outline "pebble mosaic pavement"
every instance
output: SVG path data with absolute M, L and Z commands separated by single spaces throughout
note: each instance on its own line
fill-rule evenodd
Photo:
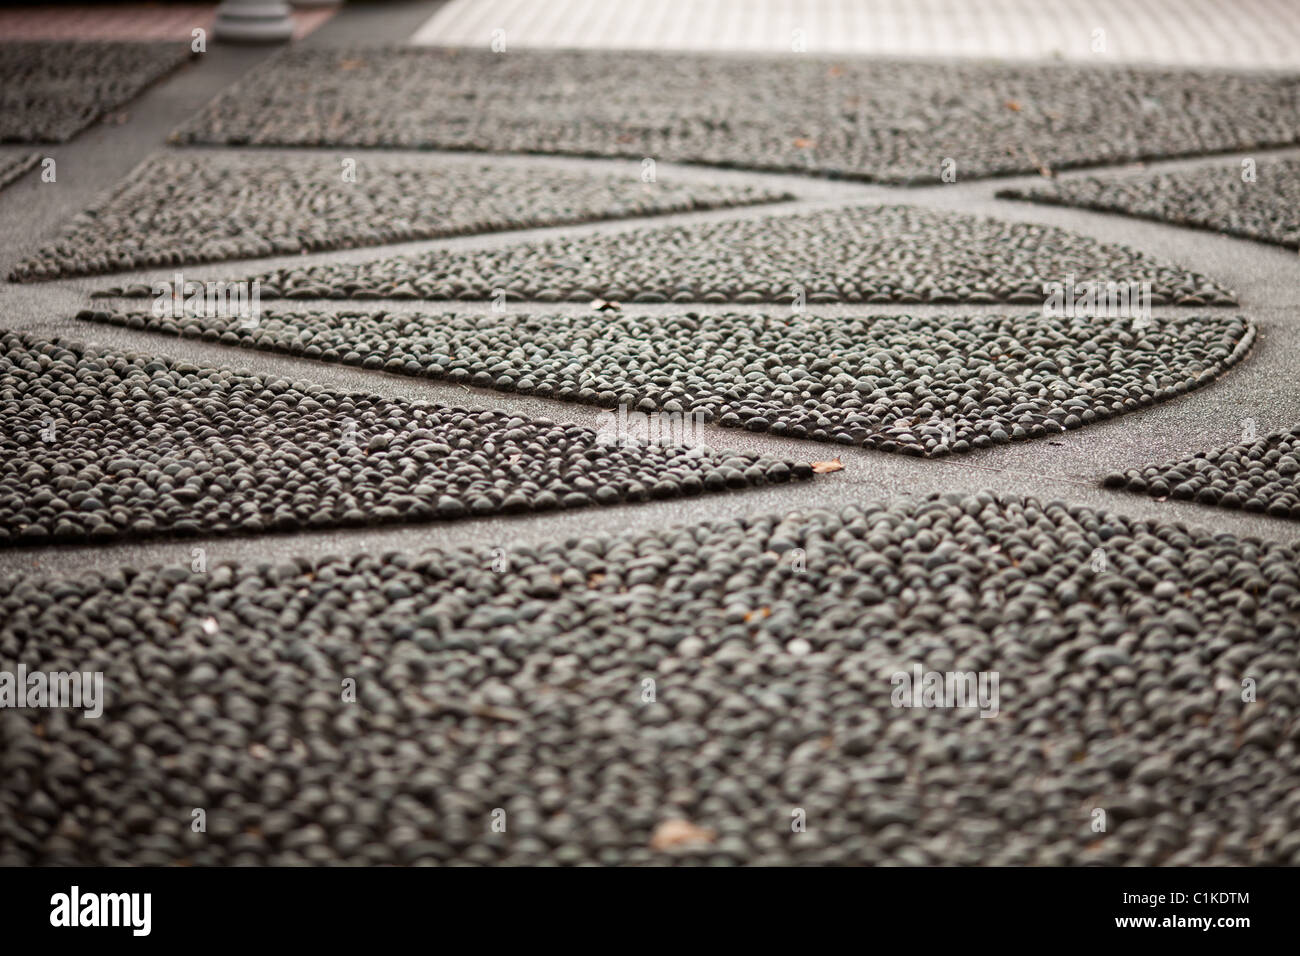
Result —
M 1111 487 L 1122 487 L 1156 497 L 1170 496 L 1225 507 L 1265 513 L 1276 518 L 1300 518 L 1300 444 L 1300 425 L 1283 432 L 1278 432 L 1174 460 L 1106 476 L 1105 483 Z
M 176 143 L 434 148 L 629 157 L 862 179 L 897 184 L 941 181 L 944 158 L 956 158 L 959 177 L 977 177 L 1300 143 L 1300 83 L 1290 74 L 960 63 L 935 64 L 797 55 L 754 57 L 577 51 L 554 53 L 449 48 L 325 49 L 291 49 L 247 76 L 174 134 Z M 304 103 L 296 91 L 311 88 L 312 102 Z
M 142 356 L 89 350 L 74 343 L 44 343 L 9 334 L 0 364 L 0 545 L 172 534 L 279 531 L 577 507 L 695 494 L 812 475 L 809 466 L 672 446 L 625 447 L 599 443 L 592 428 L 435 405 L 393 402 L 376 395 L 342 395 L 316 387 Z
M 483 232 L 692 211 L 789 199 L 789 194 L 713 184 L 642 182 L 634 175 L 596 175 L 522 168 L 486 163 L 440 162 L 420 157 L 183 154 L 167 153 L 150 157 L 97 205 L 74 219 L 61 235 L 11 272 L 11 282 L 224 260 L 302 253 Z
M 129 352 L 4 330 L 0 414 L 7 417 L 0 475 L 0 659 L 36 670 L 103 670 L 109 685 L 102 719 L 66 710 L 0 710 L 0 864 L 462 863 L 739 864 L 1300 864 L 1300 573 L 1294 546 L 1017 494 L 918 496 L 809 474 L 826 438 L 933 456 L 949 449 L 930 421 L 953 414 L 953 449 L 977 467 L 998 443 L 1102 420 L 1220 383 L 1258 338 L 1227 284 L 1132 249 L 1052 226 L 908 206 L 897 189 L 886 206 L 843 205 L 762 219 L 741 209 L 608 235 L 600 225 L 564 227 L 528 246 L 453 239 L 373 265 L 340 252 L 260 265 L 273 292 L 409 295 L 382 272 L 404 263 L 488 261 L 527 248 L 596 250 L 718 234 L 773 251 L 757 299 L 717 281 L 727 312 L 564 310 L 497 315 L 473 280 L 443 289 L 408 273 L 414 295 L 462 297 L 443 314 L 322 302 L 262 314 L 259 324 L 163 317 L 89 299 L 86 279 L 11 286 L 7 295 L 85 319 L 134 342 Z M 818 59 L 661 58 L 656 84 L 616 83 L 642 65 L 635 55 L 333 50 L 306 43 L 253 70 L 185 124 L 182 141 L 329 147 L 300 159 L 335 162 L 351 146 L 456 147 L 672 159 L 908 183 L 933 180 L 950 145 L 963 178 L 1297 142 L 1294 81 L 1284 76 L 1049 66 L 936 65 Z M 578 403 L 668 411 L 694 403 L 785 455 L 592 446 L 593 431 L 514 412 L 523 397 L 571 403 L 566 421 L 593 421 Z M 762 486 L 842 490 L 835 511 L 767 510 L 628 533 L 619 525 L 666 481 L 674 495 L 735 488 L 715 501 L 763 495 Z M 1164 304 L 1151 323 L 1043 318 L 1041 282 L 1097 269 L 1153 281 Z M 892 674 L 915 667 L 1000 674 L 999 713 L 894 706 Z M 600 503 L 591 532 L 489 552 L 477 543 L 477 519 L 541 499 L 550 508 Z M 280 532 L 275 559 L 136 566 L 125 543 L 143 535 L 214 545 L 215 534 Z M 333 537 L 323 553 L 313 527 L 456 517 L 476 546 L 371 551 L 361 538 Z M 1240 461 L 1268 517 L 1290 517 L 1293 433 L 1216 454 L 1224 476 Z M 487 388 L 485 412 L 306 383 L 331 369 L 310 359 L 354 366 L 378 387 Z M 300 380 L 235 372 L 246 352 L 200 363 L 159 358 L 160 333 L 183 345 L 282 353 Z M 32 545 L 33 520 L 59 541 L 91 536 L 100 558 L 75 575 L 30 569 L 57 549 Z M 585 265 L 562 298 L 617 297 L 636 262 L 610 258 Z M 740 308 L 780 299 L 778 242 L 809 276 L 807 311 Z M 872 290 L 835 281 L 826 264 L 876 242 L 860 262 L 892 265 Z M 467 92 L 528 89 L 515 124 Z M 1036 308 L 977 316 L 971 306 L 1029 295 Z M 321 83 L 314 110 L 289 93 L 295 77 Z M 789 126 L 798 99 L 827 104 L 827 114 Z M 761 109 L 734 102 L 743 83 L 760 84 Z M 223 154 L 176 151 L 155 162 L 183 164 Z M 137 272 L 116 291 L 142 295 L 152 276 Z M 510 299 L 548 291 L 514 275 Z M 1115 103 L 1138 104 L 1144 122 L 1124 124 Z M 193 807 L 209 807 L 207 833 L 190 830 Z M 715 255 L 736 278 L 762 268 Z M 511 815 L 507 835 L 487 826 L 496 807 Z M 1101 806 L 1111 823 L 1100 836 L 1089 826 Z M 792 834 L 793 806 L 815 823 Z M 1114 463 L 1095 461 L 1092 492 Z M 1219 479 L 1179 462 L 1189 481 Z
M 0 580 L 0 604 L 9 620 L 0 649 L 34 669 L 94 668 L 115 678 L 103 718 L 2 709 L 6 773 L 0 779 L 0 863 L 277 864 L 668 864 L 1292 864 L 1300 862 L 1299 581 L 1294 550 L 1107 516 L 1062 504 L 987 495 L 671 529 L 629 539 L 594 537 L 512 554 L 518 571 L 494 571 L 490 554 L 470 551 L 336 557 L 240 567 L 121 569 L 71 580 Z M 921 660 L 927 667 L 1000 673 L 998 715 L 891 706 L 893 675 Z M 1259 704 L 1240 701 L 1243 674 L 1258 675 Z M 205 834 L 188 827 L 193 806 L 208 807 Z M 791 805 L 817 825 L 791 833 Z M 506 834 L 486 825 L 497 807 L 509 814 Z M 1108 810 L 1107 832 L 1092 832 L 1093 807 Z M 340 705 L 340 685 L 355 680 L 357 703 Z M 1115 555 L 1108 570 L 1092 570 L 1098 548 Z
M 975 303 L 1008 302 L 1043 306 L 1043 284 L 1072 274 L 1077 282 L 1151 283 L 1151 304 L 1228 305 L 1236 301 L 1231 291 L 1210 279 L 1122 246 L 1103 243 L 1055 228 L 894 205 L 846 207 L 750 219 L 642 228 L 610 235 L 532 241 L 486 250 L 434 251 L 418 257 L 392 256 L 367 262 L 291 266 L 257 276 L 264 298 L 490 299 L 503 293 L 506 299 L 585 302 L 597 297 L 618 302 L 792 303 L 799 290 L 812 305 L 838 302 Z M 106 288 L 111 294 L 153 295 L 149 285 Z
M 156 43 L 26 41 L 22 42 L 0 42 L 0 143 L 64 143 L 105 115 L 126 106 L 145 88 L 181 66 L 192 55 L 188 44 Z
M 1238 162 L 1171 172 L 1152 172 L 1116 178 L 1073 177 L 1035 188 L 1002 190 L 998 197 L 1072 206 L 1155 220 L 1300 249 L 1300 159 L 1255 159 L 1248 157 Z
M 243 328 L 241 318 L 159 318 L 151 312 L 112 312 L 96 308 L 78 313 L 85 320 L 182 335 L 489 388 L 652 413 L 701 411 L 723 426 L 934 456 L 1060 432 L 1173 397 L 1211 382 L 1246 353 L 1255 335 L 1253 326 L 1237 315 L 1197 317 L 1136 327 L 1133 318 L 1052 319 L 1041 316 L 819 318 L 816 314 L 770 316 L 752 313 L 564 316 L 332 312 L 262 314 L 256 328 Z

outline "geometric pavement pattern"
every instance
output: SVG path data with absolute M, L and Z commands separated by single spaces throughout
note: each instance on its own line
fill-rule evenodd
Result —
M 514 547 L 503 570 L 492 554 L 457 548 L 140 569 L 122 564 L 76 575 L 9 574 L 0 579 L 0 655 L 31 670 L 100 670 L 113 682 L 101 719 L 65 709 L 1 708 L 0 863 L 982 863 L 1300 863 L 1297 733 L 1300 584 L 1294 548 L 1015 495 L 981 493 L 714 521 Z M 395 49 L 334 52 L 297 49 L 254 71 L 189 122 L 178 139 L 236 145 L 441 147 L 657 158 L 903 183 L 938 181 L 948 155 L 961 178 L 1296 142 L 1294 82 L 1281 76 L 1070 67 L 660 57 L 654 85 L 624 82 L 647 62 L 633 54 L 496 54 Z M 1044 316 L 831 318 L 693 314 L 524 317 L 501 360 L 433 348 L 457 333 L 505 349 L 504 327 L 478 303 L 481 321 L 329 311 L 263 316 L 252 327 L 93 310 L 82 317 L 344 362 L 519 392 L 516 364 L 550 359 L 556 398 L 605 404 L 636 385 L 647 413 L 683 399 L 702 376 L 683 365 L 678 381 L 620 347 L 650 329 L 750 338 L 716 397 L 719 424 L 739 424 L 752 386 L 816 416 L 857 336 L 894 335 L 861 353 L 851 399 L 870 429 L 908 401 L 927 428 L 960 384 L 972 388 L 951 407 L 978 423 L 988 401 L 1022 415 L 1126 410 L 1207 383 L 1249 350 L 1255 327 L 1239 314 L 1076 326 Z M 454 518 L 529 480 L 512 454 L 609 456 L 580 426 L 335 391 L 219 369 L 8 334 L 0 397 L 26 425 L 16 479 L 50 486 L 3 502 L 95 516 L 123 504 L 95 498 L 108 473 L 176 517 L 214 465 L 167 446 L 151 410 L 193 423 L 219 465 L 239 459 L 228 439 L 250 405 L 276 421 L 246 436 L 258 467 L 280 469 L 320 457 L 373 484 L 371 456 L 409 482 L 445 460 L 494 473 L 465 476 Z M 652 446 L 615 461 L 622 502 L 634 469 L 662 463 L 681 494 L 808 477 L 814 466 Z M 912 705 L 892 684 L 917 666 L 1004 677 L 1002 704 L 954 711 Z M 303 448 L 274 439 L 294 409 L 377 412 L 329 460 L 323 422 Z M 104 459 L 93 440 L 67 447 L 68 460 L 40 459 L 29 433 L 39 406 L 56 436 L 76 419 L 92 436 L 130 435 L 140 458 Z M 1128 380 L 1082 409 L 1054 383 L 1075 373 L 1063 357 Z M 792 804 L 821 821 L 806 835 L 790 831 Z M 558 353 L 580 345 L 603 364 L 587 371 Z M 574 492 L 604 504 L 574 457 Z M 1208 282 L 1197 305 L 1231 305 L 1226 289 Z M 320 83 L 309 103 L 288 94 L 298 78 Z M 212 809 L 207 834 L 188 826 L 194 806 Z M 499 807 L 512 819 L 507 836 L 485 825 Z M 1113 823 L 1101 836 L 1088 825 L 1100 805 Z M 1240 696 L 1243 675 L 1258 685 L 1257 703 Z M 470 94 L 526 90 L 508 103 Z M 437 425 L 469 428 L 452 444 Z

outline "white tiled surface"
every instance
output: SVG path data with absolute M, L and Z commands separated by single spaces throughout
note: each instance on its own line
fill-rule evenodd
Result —
M 452 0 L 420 28 L 411 41 L 417 44 L 489 47 L 495 30 L 504 31 L 506 47 L 752 51 L 791 52 L 801 39 L 807 52 L 918 56 L 1002 57 L 1016 59 L 1056 58 L 1161 64 L 1275 68 L 1300 66 L 1300 0 Z M 1093 50 L 1097 30 L 1104 31 L 1104 51 Z

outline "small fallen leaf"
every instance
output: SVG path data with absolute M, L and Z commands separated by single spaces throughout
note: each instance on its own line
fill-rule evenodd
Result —
M 765 606 L 756 610 L 746 612 L 743 620 L 747 623 L 755 619 L 760 619 L 768 617 L 772 614 L 770 608 Z
M 526 716 L 523 712 L 513 709 L 480 705 L 474 707 L 470 712 L 475 715 L 486 719 L 514 723 L 524 720 Z
M 1020 112 L 1022 108 L 1020 102 L 1013 100 L 1007 100 L 1005 103 L 1006 108 L 1015 112 Z
M 1033 151 L 1026 149 L 1028 160 L 1033 164 L 1040 175 L 1046 178 L 1054 178 L 1055 174 L 1051 168 L 1045 163 L 1043 163 Z
M 714 831 L 699 827 L 686 820 L 680 819 L 672 819 L 661 822 L 656 828 L 650 842 L 650 849 L 661 851 L 678 846 L 696 844 L 709 844 L 714 842 L 716 835 Z
M 362 68 L 366 65 L 364 60 L 360 59 L 352 58 L 342 60 L 339 65 L 340 69 L 345 70 L 353 70 Z
M 816 474 L 824 474 L 843 470 L 844 466 L 839 457 L 826 461 L 816 461 L 811 464 L 812 471 Z
M 836 65 L 829 68 L 828 72 L 828 76 L 833 77 L 839 77 L 845 72 L 841 66 Z
M 803 149 L 811 148 L 815 145 L 815 141 L 811 139 L 802 137 L 794 139 L 793 144 L 796 148 Z

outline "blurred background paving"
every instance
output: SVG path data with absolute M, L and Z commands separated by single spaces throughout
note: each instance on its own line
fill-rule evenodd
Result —
M 1083 61 L 1278 69 L 1300 65 L 1300 5 L 1284 0 L 1141 0 L 986 0 L 977 4 L 966 0 L 623 0 L 595 3 L 590 0 L 556 0 L 542 4 L 526 0 L 452 0 L 419 29 L 413 41 L 433 45 L 486 45 L 495 30 L 504 30 L 506 44 L 524 47 L 788 52 L 792 50 L 896 56 L 985 57 L 1016 59 L 1059 58 Z

